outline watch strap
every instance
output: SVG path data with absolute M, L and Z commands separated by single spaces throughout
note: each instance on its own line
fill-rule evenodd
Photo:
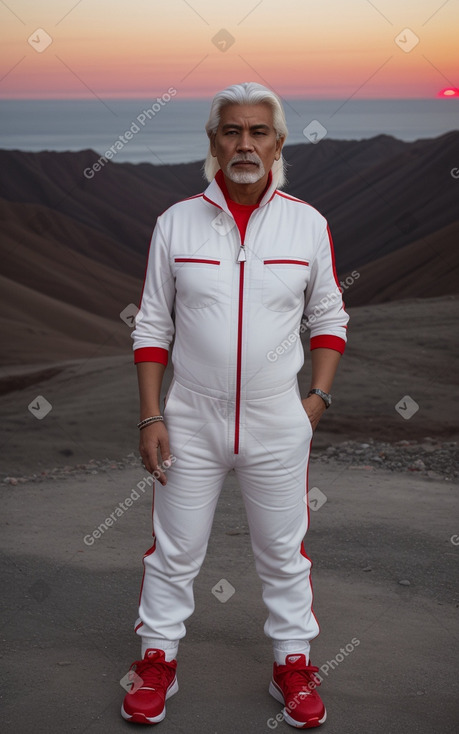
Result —
M 332 397 L 331 394 L 325 392 L 318 388 L 314 388 L 309 391 L 308 396 L 308 397 L 313 394 L 315 394 L 322 398 L 322 399 L 325 404 L 327 410 L 330 406 L 332 401 Z

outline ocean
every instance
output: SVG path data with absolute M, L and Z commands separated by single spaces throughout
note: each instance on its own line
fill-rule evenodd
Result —
M 202 160 L 206 154 L 208 144 L 204 126 L 208 116 L 210 100 L 183 100 L 164 94 L 162 99 L 46 100 L 0 100 L 0 148 L 28 151 L 52 150 L 57 151 L 75 151 L 90 148 L 102 155 L 110 148 L 115 151 L 112 160 L 116 162 L 147 162 L 158 165 Z M 390 135 L 406 141 L 435 137 L 459 127 L 459 101 L 455 99 L 320 100 L 286 99 L 284 103 L 289 131 L 288 144 L 318 142 L 322 137 L 359 140 L 382 134 Z

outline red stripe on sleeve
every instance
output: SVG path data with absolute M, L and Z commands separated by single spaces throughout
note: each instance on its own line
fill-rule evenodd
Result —
M 310 339 L 310 349 L 312 350 L 318 348 L 327 348 L 332 349 L 337 351 L 341 354 L 343 354 L 345 349 L 346 344 L 345 340 L 339 337 L 332 335 L 318 335 Z
M 155 347 L 145 347 L 143 348 L 139 348 L 134 351 L 134 363 L 136 364 L 142 362 L 154 362 L 162 364 L 167 366 L 168 360 L 168 350 L 163 348 Z
M 334 278 L 337 286 L 340 287 L 340 286 L 337 275 L 336 268 L 334 248 L 333 241 L 330 229 L 328 225 L 327 226 L 327 232 L 329 241 L 333 272 Z

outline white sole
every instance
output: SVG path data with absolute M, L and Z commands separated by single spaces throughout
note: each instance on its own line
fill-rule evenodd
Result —
M 285 700 L 281 690 L 276 685 L 272 679 L 269 686 L 269 693 L 279 702 L 285 706 Z M 303 728 L 308 725 L 308 722 L 300 722 L 292 718 L 284 707 L 282 713 L 286 722 L 290 725 L 297 728 Z M 326 710 L 324 710 L 324 714 L 322 718 L 318 721 L 318 725 L 322 724 L 326 721 L 327 715 Z

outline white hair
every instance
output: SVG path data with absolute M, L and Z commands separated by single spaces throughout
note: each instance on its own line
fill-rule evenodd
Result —
M 273 115 L 273 126 L 276 133 L 276 138 L 287 137 L 288 133 L 284 110 L 280 98 L 273 92 L 266 87 L 255 82 L 245 82 L 230 86 L 216 94 L 212 102 L 209 117 L 205 127 L 209 139 L 216 133 L 220 122 L 221 109 L 227 104 L 255 104 L 266 103 L 270 105 Z M 271 169 L 274 182 L 277 188 L 281 188 L 286 182 L 286 165 L 281 153 L 280 159 L 274 162 Z M 204 174 L 208 182 L 212 181 L 220 167 L 216 157 L 212 156 L 210 144 L 204 166 Z

